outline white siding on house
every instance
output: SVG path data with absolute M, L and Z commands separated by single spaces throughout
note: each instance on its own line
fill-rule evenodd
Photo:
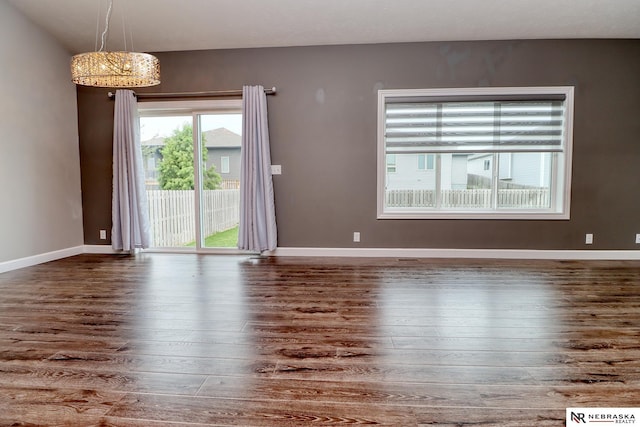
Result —
M 442 173 L 441 174 L 441 190 L 448 190 L 452 189 L 452 178 L 450 173 L 446 173 L 445 171 L 452 171 L 453 155 L 446 153 L 440 155 L 440 165 Z
M 473 154 L 469 155 L 468 160 L 468 173 L 474 175 L 480 176 L 491 180 L 493 164 L 493 153 L 483 153 L 481 154 Z M 484 166 L 487 161 L 490 163 L 488 169 Z
M 499 179 L 508 180 L 512 179 L 513 166 L 512 162 L 514 153 L 498 153 L 499 165 Z
M 387 172 L 387 189 L 435 189 L 435 169 L 419 169 L 418 154 L 398 154 L 395 156 L 396 162 L 396 172 Z
M 534 187 L 548 187 L 550 183 L 550 172 L 549 174 L 550 157 L 550 153 L 514 153 L 512 160 L 512 177 L 511 182 L 515 184 L 524 185 Z
M 532 187 L 548 187 L 550 184 L 550 167 L 551 165 L 549 153 L 499 153 L 499 176 L 500 180 L 517 185 Z M 490 179 L 492 174 L 494 157 L 493 153 L 472 155 L 469 157 L 468 168 L 469 174 L 477 175 L 485 178 Z M 485 169 L 485 162 L 489 161 L 489 168 Z
M 431 169 L 419 169 L 419 154 L 395 154 L 395 172 L 387 172 L 387 179 L 386 184 L 388 190 L 431 189 L 435 189 L 436 178 L 435 157 L 433 163 L 434 167 Z M 441 160 L 441 188 L 444 190 L 459 189 L 465 189 L 467 185 L 467 155 L 445 153 L 439 155 Z
M 467 154 L 461 154 L 455 155 L 455 153 L 452 157 L 451 172 L 451 189 L 456 190 L 463 190 L 467 188 L 468 165 Z

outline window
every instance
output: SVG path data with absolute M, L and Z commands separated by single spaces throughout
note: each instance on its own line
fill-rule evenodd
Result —
M 396 156 L 393 154 L 389 154 L 386 158 L 386 167 L 387 173 L 392 173 L 396 172 Z
M 419 154 L 417 155 L 418 165 L 418 169 L 421 170 L 433 170 L 434 168 L 434 164 L 435 158 L 433 154 Z
M 230 171 L 230 158 L 227 156 L 222 156 L 221 159 L 221 173 L 228 174 Z
M 573 108 L 573 87 L 525 87 L 521 88 L 496 88 L 379 90 L 378 109 L 378 218 L 454 218 L 519 219 L 569 219 Z

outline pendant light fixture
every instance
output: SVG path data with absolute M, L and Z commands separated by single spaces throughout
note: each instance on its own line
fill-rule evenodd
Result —
M 151 54 L 126 51 L 126 40 L 125 44 L 125 51 L 114 51 L 110 52 L 105 50 L 113 4 L 113 0 L 110 0 L 104 27 L 101 37 L 101 45 L 98 51 L 83 53 L 73 56 L 71 60 L 71 67 L 72 81 L 77 84 L 86 86 L 116 88 L 125 88 L 154 86 L 160 84 L 160 71 L 159 60 Z

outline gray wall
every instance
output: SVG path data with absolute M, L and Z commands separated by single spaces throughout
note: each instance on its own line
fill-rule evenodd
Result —
M 535 249 L 637 249 L 633 235 L 640 232 L 640 201 L 636 193 L 640 187 L 640 40 L 549 40 L 545 41 L 447 42 L 180 52 L 160 53 L 163 85 L 149 90 L 156 92 L 195 91 L 240 88 L 244 83 L 278 87 L 278 95 L 268 98 L 273 164 L 282 164 L 283 175 L 274 177 L 280 247 L 514 248 Z M 496 86 L 575 85 L 576 91 L 571 221 L 478 220 L 376 220 L 376 99 L 377 89 Z M 110 228 L 110 174 L 112 102 L 107 99 L 106 90 L 82 88 L 78 92 L 86 244 L 97 244 L 98 228 Z M 595 233 L 595 245 L 584 246 L 584 233 Z M 362 241 L 358 244 L 351 242 L 353 231 L 361 231 Z
M 5 1 L 0 1 L 0 56 L 2 63 L 0 70 L 0 199 L 0 263 L 80 246 L 83 242 L 76 98 L 75 86 L 70 82 L 69 67 L 70 54 Z
M 241 159 L 240 148 L 233 148 L 223 147 L 221 148 L 209 148 L 208 150 L 207 167 L 214 165 L 217 172 L 219 173 L 223 180 L 240 180 L 240 165 Z M 222 173 L 221 161 L 221 157 L 229 157 L 229 173 Z

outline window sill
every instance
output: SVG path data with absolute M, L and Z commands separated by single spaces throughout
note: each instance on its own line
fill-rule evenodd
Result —
M 568 212 L 537 211 L 523 211 L 525 210 L 513 211 L 504 210 L 496 211 L 456 211 L 452 210 L 446 211 L 436 211 L 430 212 L 411 210 L 387 210 L 386 212 L 378 213 L 377 219 L 381 220 L 392 219 L 436 219 L 440 220 L 444 219 L 467 220 L 569 220 L 570 216 Z

